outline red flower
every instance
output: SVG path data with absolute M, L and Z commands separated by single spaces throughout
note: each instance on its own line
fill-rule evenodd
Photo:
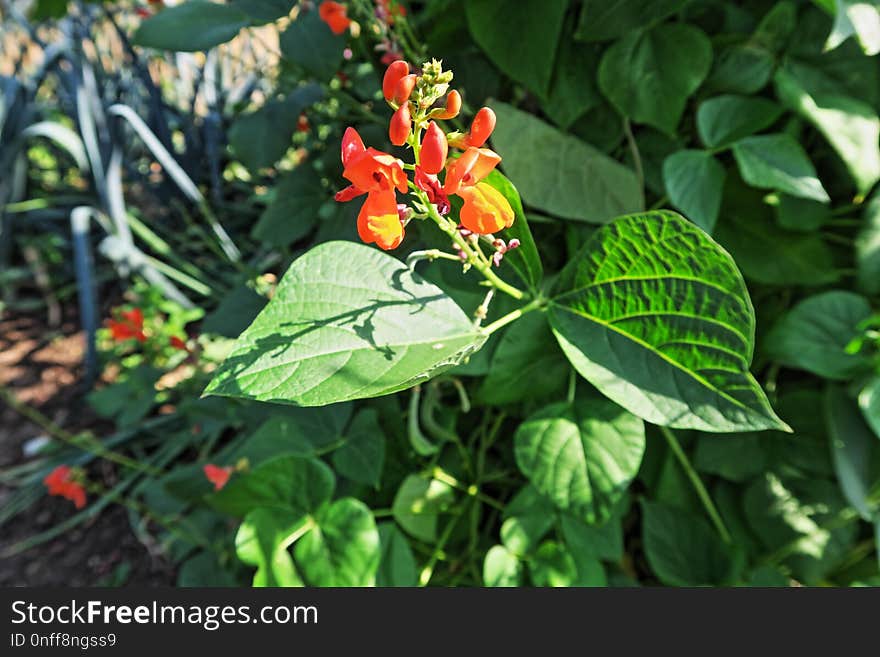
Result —
M 422 168 L 429 174 L 437 174 L 445 167 L 448 151 L 448 145 L 446 135 L 435 122 L 431 121 L 429 124 L 422 141 L 420 153 L 420 163 Z
M 479 234 L 490 234 L 511 226 L 515 218 L 514 212 L 506 198 L 491 185 L 481 182 L 497 165 L 502 159 L 490 149 L 470 147 L 460 157 L 448 164 L 444 187 L 446 194 L 458 194 L 464 201 L 460 216 L 462 225 L 472 232 Z
M 483 107 L 478 111 L 473 120 L 469 131 L 466 135 L 462 135 L 451 144 L 456 147 L 460 148 L 479 147 L 483 146 L 494 130 L 496 123 L 496 116 L 493 110 L 487 107 Z
M 188 351 L 188 348 L 184 340 L 176 336 L 172 336 L 169 340 L 170 346 L 178 350 L 184 351 Z
M 347 11 L 346 6 L 337 2 L 329 1 L 324 1 L 319 8 L 319 17 L 326 23 L 333 33 L 338 35 L 343 33 L 349 28 L 351 21 L 347 16 Z
M 43 482 L 46 486 L 50 495 L 63 497 L 73 502 L 78 510 L 82 508 L 86 505 L 86 493 L 84 487 L 79 483 L 73 479 L 74 472 L 68 465 L 59 465 L 50 473 L 44 478 Z
M 383 77 L 382 87 L 384 98 L 390 102 L 394 97 L 397 85 L 400 80 L 409 74 L 409 65 L 406 61 L 398 59 L 390 63 Z
M 230 478 L 233 471 L 233 468 L 229 466 L 223 467 L 217 466 L 213 464 L 206 464 L 203 468 L 204 473 L 209 482 L 213 484 L 215 488 L 215 492 L 221 490 L 227 483 Z
M 358 234 L 365 243 L 375 243 L 384 250 L 392 249 L 399 245 L 404 235 L 404 229 L 398 217 L 395 189 L 404 194 L 407 190 L 407 179 L 399 160 L 388 154 L 372 148 L 366 148 L 356 130 L 350 126 L 343 137 L 341 153 L 344 169 L 343 176 L 353 184 L 335 194 L 335 200 L 344 202 L 366 193 L 368 196 L 358 216 Z
M 143 326 L 144 320 L 142 311 L 136 308 L 129 311 L 122 311 L 119 315 L 120 319 L 116 320 L 110 319 L 104 323 L 110 331 L 113 339 L 117 342 L 122 342 L 131 339 L 135 339 L 140 342 L 145 342 L 146 336 L 143 331 Z

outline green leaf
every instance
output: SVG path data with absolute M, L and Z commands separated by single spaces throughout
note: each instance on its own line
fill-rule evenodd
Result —
M 799 197 L 825 202 L 830 200 L 816 174 L 815 169 L 800 144 L 787 134 L 773 134 L 748 137 L 733 144 L 733 152 L 742 177 L 749 185 L 762 189 L 775 189 Z
M 795 197 L 785 194 L 779 194 L 779 204 L 776 207 L 776 220 L 779 226 L 787 230 L 809 232 L 817 230 L 831 218 L 831 211 L 828 205 L 813 200 Z
M 549 87 L 553 70 L 555 46 L 559 39 L 568 2 L 564 0 L 523 0 L 513 3 L 502 0 L 471 0 L 464 4 L 468 27 L 476 42 L 494 63 L 506 74 L 538 94 L 545 95 Z
M 613 510 L 611 517 L 604 523 L 600 525 L 593 525 L 585 523 L 583 519 L 567 514 L 561 514 L 561 532 L 565 542 L 575 555 L 583 554 L 593 558 L 618 562 L 624 554 L 623 519 L 629 507 L 629 498 L 624 495 Z
M 809 585 L 818 584 L 848 553 L 857 529 L 853 523 L 840 524 L 838 515 L 846 506 L 834 482 L 819 478 L 782 478 L 774 473 L 769 472 L 749 486 L 742 498 L 750 526 L 769 552 L 783 549 L 786 556 L 783 562 L 791 569 L 793 578 Z
M 290 146 L 299 115 L 305 110 L 323 97 L 323 92 L 317 84 L 309 84 L 297 88 L 283 100 L 270 100 L 256 111 L 241 115 L 236 118 L 229 129 L 229 141 L 234 152 L 247 168 L 252 171 L 271 166 L 285 154 Z M 299 171 L 310 167 L 301 167 Z
M 310 406 L 318 406 L 351 399 L 375 397 L 411 387 L 459 363 L 483 344 L 485 337 L 444 292 L 412 272 L 402 262 L 374 248 L 354 243 L 333 241 L 318 245 L 295 261 L 280 282 L 271 301 L 239 339 L 233 351 L 220 368 L 204 393 Z
M 779 227 L 774 219 L 772 209 L 763 201 L 764 194 L 756 189 L 748 187 L 736 175 L 729 175 L 724 193 L 721 218 L 714 232 L 715 239 L 729 251 L 747 278 L 762 283 L 774 285 L 821 285 L 837 281 L 839 276 L 835 268 L 831 252 L 819 234 L 787 231 Z M 774 245 L 773 258 L 767 258 L 767 244 Z
M 667 157 L 663 163 L 663 180 L 670 202 L 688 218 L 707 232 L 711 233 L 717 220 L 721 205 L 725 177 L 726 173 L 723 166 L 708 152 L 695 150 L 682 150 Z
M 580 253 L 559 276 L 549 308 L 550 322 L 559 343 L 577 371 L 605 395 L 639 417 L 657 424 L 715 432 L 788 428 L 776 416 L 759 385 L 749 373 L 755 326 L 754 312 L 743 280 L 731 257 L 700 229 L 673 212 L 660 211 L 623 217 L 596 231 Z
M 176 51 L 189 52 L 208 50 L 235 37 L 241 29 L 251 24 L 248 15 L 233 6 L 200 0 L 190 0 L 176 6 L 165 8 L 160 12 L 142 22 L 132 38 L 133 44 L 146 47 Z
M 800 302 L 781 319 L 767 336 L 766 351 L 775 360 L 783 365 L 808 371 L 824 378 L 845 381 L 870 368 L 870 360 L 864 355 L 847 353 L 847 345 L 859 334 L 858 325 L 872 314 L 868 300 L 857 294 L 846 291 L 829 291 L 809 297 Z
M 856 241 L 856 255 L 858 270 L 858 281 L 860 289 L 869 294 L 880 294 L 880 194 L 875 194 L 865 207 L 863 218 L 864 225 L 859 232 Z
M 871 428 L 878 439 L 880 439 L 880 375 L 870 380 L 861 391 L 859 395 L 858 402 L 863 415 Z
M 343 50 L 345 46 L 345 38 L 341 35 L 335 35 L 320 18 L 317 10 L 300 13 L 279 36 L 279 45 L 285 59 L 299 66 L 320 82 L 325 82 L 331 79 L 339 69 L 343 60 Z
M 545 541 L 528 561 L 529 569 L 533 585 L 539 587 L 566 587 L 574 585 L 578 575 L 576 563 L 565 546 L 554 541 Z
M 223 489 L 208 498 L 209 505 L 222 512 L 242 517 L 255 508 L 263 508 L 280 513 L 290 512 L 300 517 L 312 512 L 331 497 L 335 484 L 335 478 L 329 467 L 317 460 L 291 456 L 281 456 L 265 462 L 247 473 L 234 475 Z
M 576 38 L 585 41 L 607 41 L 634 32 L 639 28 L 656 23 L 677 12 L 686 4 L 686 0 L 619 0 L 612 2 L 605 0 L 585 0 L 581 13 Z
M 483 584 L 488 587 L 511 587 L 522 586 L 522 564 L 517 556 L 501 545 L 496 545 L 489 549 L 485 556 L 483 568 Z
M 604 53 L 599 70 L 599 86 L 603 93 L 621 114 L 635 122 L 651 125 L 668 134 L 673 135 L 684 111 L 687 99 L 695 92 L 709 72 L 712 60 L 712 46 L 707 36 L 697 28 L 683 24 L 659 25 L 647 31 L 632 31 L 616 42 Z
M 252 17 L 255 21 L 264 22 L 272 22 L 282 17 L 287 16 L 296 4 L 295 0 L 231 0 L 230 4 Z
M 272 408 L 270 417 L 258 427 L 256 431 L 239 446 L 230 453 L 227 462 L 234 462 L 245 457 L 252 468 L 274 457 L 285 455 L 308 457 L 317 456 L 343 441 L 343 429 L 351 416 L 352 404 L 344 403 L 320 408 L 299 408 L 284 406 Z
M 517 239 L 521 242 L 519 247 L 505 255 L 504 261 L 512 266 L 522 281 L 532 288 L 538 287 L 543 277 L 543 266 L 522 205 L 520 195 L 515 186 L 502 174 L 495 169 L 483 180 L 499 191 L 507 199 L 515 213 L 515 220 L 513 225 L 504 232 L 509 239 Z
M 701 472 L 717 475 L 734 482 L 744 482 L 765 471 L 767 459 L 762 443 L 767 437 L 757 433 L 723 435 L 713 434 L 703 434 L 699 436 L 694 457 L 694 466 Z
M 713 67 L 704 85 L 705 91 L 713 93 L 753 94 L 761 90 L 768 82 L 775 67 L 774 57 L 765 49 L 747 43 L 733 45 L 722 50 L 713 62 Z
M 880 8 L 874 3 L 865 1 L 835 0 L 835 17 L 833 26 L 825 45 L 825 50 L 832 50 L 838 47 L 851 36 L 855 36 L 861 48 L 867 55 L 872 56 L 880 53 Z
M 180 565 L 177 577 L 176 586 L 185 588 L 192 587 L 235 587 L 241 585 L 227 564 L 219 564 L 218 555 L 212 551 L 205 550 L 189 558 Z
M 565 389 L 569 367 L 568 362 L 559 350 L 543 313 L 531 313 L 524 316 L 505 330 L 493 354 L 489 373 L 483 380 L 476 395 L 481 403 L 498 405 L 513 403 L 533 398 L 543 399 L 561 396 Z
M 371 586 L 375 583 L 375 577 L 381 555 L 379 534 L 370 510 L 360 501 L 352 498 L 344 498 L 321 506 L 313 516 L 316 527 L 303 536 L 295 545 L 293 550 L 295 561 L 307 585 L 342 587 Z
M 438 516 L 447 509 L 454 499 L 454 491 L 449 485 L 438 480 L 410 474 L 402 483 L 394 499 L 392 506 L 393 517 L 400 526 L 411 535 L 425 542 L 431 542 L 436 539 Z
M 542 495 L 531 485 L 525 485 L 507 505 L 504 511 L 504 519 L 500 532 L 503 545 L 515 554 L 524 555 L 530 552 L 548 532 L 555 522 L 555 508 L 552 502 L 546 497 Z
M 573 136 L 564 134 L 534 116 L 503 103 L 493 103 L 497 116 L 497 125 L 492 138 L 493 147 L 504 157 L 502 166 L 507 174 L 516 184 L 526 204 L 560 217 L 596 223 L 603 223 L 622 213 L 640 210 L 644 202 L 638 179 L 631 170 Z
M 880 443 L 859 412 L 856 404 L 840 386 L 830 385 L 826 388 L 825 403 L 826 421 L 829 434 L 834 467 L 841 490 L 846 499 L 865 521 L 871 521 L 875 516 L 880 518 L 880 503 L 871 500 L 871 492 L 874 485 L 880 482 Z
M 288 548 L 310 521 L 307 517 L 291 511 L 281 511 L 274 509 L 256 508 L 249 512 L 239 528 L 235 537 L 236 554 L 243 563 L 258 567 L 251 584 L 255 587 L 280 587 L 303 586 L 302 580 L 297 572 Z
M 761 131 L 774 123 L 782 113 L 782 108 L 775 103 L 763 98 L 732 95 L 722 95 L 702 102 L 697 111 L 697 127 L 701 139 L 708 148 L 724 147 L 740 139 Z
M 662 504 L 644 501 L 642 505 L 642 527 L 645 555 L 653 571 L 664 584 L 675 586 L 698 586 L 723 584 L 731 579 L 734 566 L 731 556 L 719 537 L 702 518 Z
M 353 420 L 346 434 L 346 443 L 333 454 L 333 464 L 336 471 L 351 480 L 378 488 L 384 463 L 386 438 L 378 422 L 377 410 L 368 408 L 360 411 Z
M 541 107 L 544 113 L 562 129 L 568 129 L 575 121 L 589 110 L 602 102 L 602 97 L 598 89 L 595 74 L 599 61 L 599 50 L 594 47 L 587 47 L 572 40 L 569 35 L 563 35 L 560 42 L 555 71 L 549 93 L 542 100 Z
M 825 137 L 846 165 L 860 194 L 866 194 L 880 178 L 880 121 L 875 110 L 865 102 L 846 96 L 809 89 L 809 78 L 797 75 L 802 68 L 779 69 L 774 78 L 777 94 L 782 102 L 815 126 Z
M 639 419 L 604 398 L 581 398 L 570 404 L 566 402 L 550 405 L 530 417 L 520 425 L 514 436 L 514 454 L 519 468 L 539 492 L 547 496 L 559 509 L 567 510 L 591 523 L 600 524 L 610 516 L 614 507 L 623 495 L 638 470 L 645 449 L 644 427 Z
M 406 537 L 393 523 L 386 522 L 378 525 L 381 549 L 381 556 L 379 565 L 376 575 L 376 587 L 413 587 L 418 585 L 418 575 L 415 559 Z

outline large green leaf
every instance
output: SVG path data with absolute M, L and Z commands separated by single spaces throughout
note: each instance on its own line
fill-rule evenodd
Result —
M 573 40 L 569 34 L 563 34 L 560 42 L 555 71 L 549 92 L 542 100 L 541 109 L 552 121 L 563 129 L 567 129 L 580 117 L 603 100 L 598 88 L 595 75 L 599 60 L 599 47 L 586 46 Z
M 271 22 L 289 14 L 292 8 L 297 4 L 295 0 L 231 0 L 229 3 L 247 14 L 257 21 L 264 22 Z
M 502 103 L 493 103 L 498 118 L 492 141 L 495 148 L 503 157 L 502 166 L 509 177 L 514 181 L 526 204 L 561 217 L 603 224 L 619 214 L 641 210 L 644 202 L 638 179 L 632 171 L 574 136 L 564 134 L 532 115 Z
M 317 11 L 302 12 L 279 36 L 279 45 L 285 59 L 301 67 L 308 74 L 316 77 L 320 83 L 329 81 L 339 69 L 343 59 L 343 50 L 345 46 L 345 38 L 341 35 L 335 35 L 320 18 Z
M 322 506 L 312 517 L 315 527 L 295 543 L 293 551 L 295 561 L 307 585 L 344 587 L 373 586 L 381 554 L 379 534 L 370 510 L 361 501 L 351 498 L 343 498 Z
M 606 399 L 581 398 L 570 404 L 566 402 L 551 405 L 530 417 L 518 428 L 514 438 L 515 455 L 518 466 L 539 492 L 547 496 L 558 508 L 569 511 L 591 523 L 600 523 L 609 518 L 614 507 L 623 495 L 638 470 L 645 447 L 644 427 L 642 421 Z
M 664 584 L 675 586 L 694 586 L 723 584 L 730 581 L 734 572 L 734 562 L 726 547 L 702 518 L 662 504 L 647 501 L 642 504 L 642 526 L 645 554 L 653 571 Z
M 765 194 L 756 189 L 746 186 L 737 175 L 728 175 L 723 198 L 721 216 L 713 235 L 733 256 L 746 278 L 762 283 L 776 285 L 819 285 L 834 282 L 839 278 L 830 250 L 818 233 L 793 232 L 777 226 L 772 208 L 764 201 Z M 767 244 L 774 245 L 773 258 L 767 258 Z
M 249 16 L 234 6 L 199 0 L 189 0 L 176 6 L 166 8 L 141 23 L 132 39 L 133 43 L 146 47 L 176 51 L 184 51 L 188 52 L 207 50 L 234 38 L 240 30 L 251 23 Z
M 871 367 L 871 362 L 866 356 L 847 352 L 847 345 L 859 334 L 858 325 L 872 314 L 868 300 L 857 294 L 846 291 L 828 291 L 805 299 L 792 308 L 773 328 L 767 339 L 766 350 L 768 354 L 783 365 L 805 370 L 825 378 L 837 380 L 847 380 Z
M 539 312 L 526 315 L 513 324 L 505 331 L 493 353 L 489 372 L 478 389 L 477 395 L 481 403 L 494 404 L 506 404 L 534 398 L 547 399 L 559 398 L 564 391 L 570 368 L 565 358 L 558 348 L 545 316 Z
M 539 587 L 567 587 L 575 585 L 578 574 L 577 566 L 572 556 L 565 546 L 557 542 L 548 540 L 541 544 L 528 561 L 529 571 L 533 585 Z
M 539 94 L 546 94 L 550 85 L 556 48 L 568 4 L 567 0 L 518 0 L 515 4 L 503 0 L 471 0 L 464 5 L 468 26 L 475 40 L 493 62 L 506 74 Z
M 880 502 L 871 499 L 872 488 L 880 482 L 880 443 L 859 412 L 855 401 L 851 399 L 843 388 L 835 385 L 829 385 L 826 391 L 825 400 L 826 419 L 835 471 L 842 491 L 846 499 L 858 512 L 863 520 L 870 521 L 875 517 L 880 518 Z
M 735 44 L 721 50 L 713 62 L 713 67 L 704 85 L 704 91 L 715 93 L 753 94 L 761 90 L 769 81 L 775 66 L 775 61 L 773 55 L 765 49 L 749 43 Z
M 458 363 L 481 346 L 485 338 L 458 306 L 438 288 L 410 271 L 403 263 L 377 249 L 354 243 L 333 241 L 317 246 L 295 261 L 280 282 L 271 301 L 239 339 L 204 393 L 311 406 L 382 395 L 406 389 Z
M 710 70 L 712 59 L 712 47 L 708 37 L 697 28 L 683 24 L 659 25 L 647 31 L 632 31 L 614 44 L 604 53 L 599 70 L 599 86 L 603 93 L 621 114 L 636 122 L 651 125 L 672 136 L 684 111 L 687 99 L 695 92 Z
M 693 222 L 709 233 L 713 231 L 720 210 L 725 177 L 726 173 L 724 168 L 708 151 L 692 150 L 682 150 L 671 155 L 664 160 L 662 169 L 664 184 L 671 203 Z
M 817 175 L 815 169 L 800 144 L 787 134 L 772 134 L 744 138 L 733 145 L 733 152 L 742 177 L 748 184 L 761 189 L 775 189 L 799 197 L 825 202 L 830 200 Z
M 753 351 L 755 315 L 743 280 L 731 257 L 701 230 L 674 212 L 659 211 L 623 217 L 598 230 L 558 279 L 549 308 L 551 325 L 564 352 L 581 375 L 621 406 L 648 421 L 669 426 L 719 432 L 783 428 L 787 426 L 777 418 L 759 385 L 748 371 Z
M 607 0 L 584 0 L 576 37 L 584 41 L 603 41 L 613 39 L 635 31 L 639 28 L 658 22 L 678 11 L 686 4 L 686 0 L 618 0 L 611 2 Z
M 346 441 L 333 455 L 333 465 L 338 473 L 353 481 L 376 487 L 379 486 L 385 455 L 385 446 L 386 438 L 378 422 L 378 414 L 375 409 L 365 408 L 356 415 L 346 433 Z
M 236 554 L 242 562 L 258 567 L 251 584 L 255 587 L 274 587 L 303 586 L 302 580 L 297 572 L 290 554 L 287 549 L 309 522 L 308 517 L 289 511 L 279 511 L 275 509 L 256 508 L 248 513 L 238 530 L 235 539 Z
M 847 96 L 810 89 L 809 79 L 804 72 L 804 66 L 778 70 L 774 78 L 777 94 L 782 102 L 814 125 L 826 138 L 846 165 L 860 194 L 866 194 L 880 178 L 880 121 L 875 110 L 865 102 Z
M 252 171 L 272 165 L 284 155 L 289 148 L 299 115 L 307 108 L 322 98 L 323 92 L 317 84 L 307 84 L 294 90 L 283 100 L 271 100 L 256 111 L 238 116 L 229 128 L 229 142 L 237 157 Z
M 301 408 L 285 406 L 270 407 L 266 411 L 269 416 L 258 428 L 230 453 L 226 460 L 231 463 L 243 458 L 247 458 L 251 468 L 271 459 L 283 455 L 291 455 L 305 457 L 316 456 L 344 443 L 343 431 L 351 415 L 353 405 L 348 402 L 320 408 Z
M 312 512 L 331 497 L 335 484 L 333 472 L 321 461 L 293 456 L 280 456 L 264 463 L 246 474 L 234 475 L 223 489 L 209 497 L 209 503 L 215 508 L 231 515 L 244 516 L 254 508 L 263 508 L 280 512 L 291 512 L 295 515 L 305 515 Z
M 537 491 L 535 487 L 529 484 L 522 488 L 510 501 L 503 512 L 504 520 L 501 527 L 500 533 L 503 545 L 515 554 L 522 556 L 532 551 L 550 530 L 556 519 L 556 508 L 551 500 Z
M 622 557 L 624 552 L 623 519 L 629 507 L 629 499 L 625 494 L 613 509 L 611 517 L 604 523 L 600 525 L 587 524 L 584 520 L 567 513 L 561 515 L 560 530 L 566 544 L 577 548 L 578 552 L 584 553 L 594 558 L 618 562 Z
M 775 122 L 782 113 L 782 108 L 772 101 L 758 97 L 749 97 L 734 95 L 722 95 L 705 101 L 700 104 L 697 113 L 697 126 L 700 137 L 704 144 L 710 148 L 722 147 L 767 128 Z

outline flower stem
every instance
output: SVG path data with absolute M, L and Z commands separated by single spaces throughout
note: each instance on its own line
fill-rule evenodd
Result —
M 485 334 L 489 335 L 497 330 L 521 317 L 523 315 L 536 309 L 540 308 L 544 305 L 545 300 L 541 298 L 536 298 L 526 305 L 507 314 L 482 329 Z
M 728 544 L 732 544 L 732 538 L 701 479 L 695 470 L 674 433 L 666 427 L 660 426 L 660 430 L 672 451 L 691 482 L 707 513 L 722 540 Z

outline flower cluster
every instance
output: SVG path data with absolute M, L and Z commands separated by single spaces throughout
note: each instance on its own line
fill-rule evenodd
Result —
M 449 196 L 456 195 L 463 201 L 459 219 L 461 230 L 469 236 L 490 235 L 512 225 L 515 215 L 506 197 L 484 180 L 502 160 L 499 155 L 484 146 L 494 130 L 496 118 L 491 108 L 484 107 L 477 112 L 467 133 L 445 132 L 437 122 L 456 118 L 461 108 L 461 97 L 457 91 L 448 89 L 453 76 L 436 61 L 424 64 L 420 74 L 412 73 L 408 62 L 398 60 L 389 65 L 384 75 L 382 86 L 384 98 L 394 111 L 389 126 L 389 140 L 396 146 L 406 146 L 412 149 L 415 163 L 408 165 L 387 153 L 365 146 L 357 131 L 350 127 L 346 130 L 342 143 L 343 176 L 352 184 L 336 194 L 336 201 L 347 201 L 364 194 L 368 195 L 358 215 L 358 234 L 365 243 L 374 243 L 384 250 L 396 248 L 404 238 L 406 224 L 414 217 L 423 218 L 433 212 L 438 220 L 451 211 Z M 415 210 L 397 202 L 396 192 L 404 194 L 409 190 L 413 192 Z M 496 248 L 496 265 L 505 251 L 519 244 L 514 240 L 509 244 L 490 239 L 505 246 Z M 408 179 L 405 169 L 413 170 L 413 181 Z M 450 148 L 463 152 L 450 154 Z
M 46 486 L 50 495 L 63 497 L 73 502 L 77 509 L 83 508 L 86 504 L 86 494 L 85 489 L 82 484 L 82 473 L 66 465 L 59 465 L 50 473 L 44 478 L 43 482 Z

